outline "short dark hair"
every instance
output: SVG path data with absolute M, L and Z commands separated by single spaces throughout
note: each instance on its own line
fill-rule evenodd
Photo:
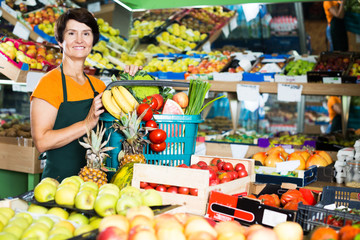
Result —
M 64 13 L 56 20 L 55 27 L 55 38 L 58 43 L 62 43 L 64 39 L 63 40 L 63 36 L 66 26 L 67 22 L 71 19 L 83 23 L 89 27 L 91 28 L 93 35 L 94 39 L 93 40 L 93 46 L 98 42 L 100 33 L 99 32 L 99 28 L 97 22 L 92 13 L 90 13 L 87 9 L 83 8 L 73 8 L 68 10 Z

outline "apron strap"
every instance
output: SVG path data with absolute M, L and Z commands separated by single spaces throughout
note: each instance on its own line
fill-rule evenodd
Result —
M 88 80 L 94 93 L 94 97 L 95 97 L 99 94 L 95 89 L 92 84 L 91 80 L 90 79 L 85 73 L 84 71 L 84 75 Z
M 61 62 L 60 66 L 61 72 L 62 81 L 63 89 L 63 94 L 64 102 L 67 102 L 67 97 L 66 84 L 66 80 L 65 76 L 63 72 L 63 65 Z

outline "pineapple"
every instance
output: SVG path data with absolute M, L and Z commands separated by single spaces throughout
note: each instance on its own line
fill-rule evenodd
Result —
M 105 147 L 108 142 L 110 138 L 111 133 L 106 141 L 102 142 L 104 134 L 105 134 L 106 128 L 103 128 L 103 124 L 99 128 L 99 123 L 97 126 L 96 132 L 93 130 L 87 132 L 87 136 L 83 138 L 84 142 L 78 141 L 82 146 L 87 149 L 86 154 L 87 165 L 83 167 L 80 171 L 78 175 L 85 181 L 89 181 L 97 183 L 99 187 L 107 182 L 107 174 L 100 169 L 104 166 L 103 165 L 104 158 L 110 156 L 106 152 L 114 149 L 114 147 Z
M 142 153 L 145 146 L 151 142 L 143 138 L 147 133 L 146 128 L 140 128 L 141 121 L 146 112 L 139 116 L 139 118 L 137 117 L 136 110 L 132 112 L 121 116 L 120 120 L 113 124 L 116 131 L 121 131 L 126 139 L 122 143 L 122 149 L 119 153 L 118 157 L 119 165 L 119 169 L 126 164 L 132 162 L 141 163 L 145 163 L 146 159 Z

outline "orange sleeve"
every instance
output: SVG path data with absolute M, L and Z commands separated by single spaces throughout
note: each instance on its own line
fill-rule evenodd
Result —
M 30 102 L 35 97 L 46 101 L 58 109 L 60 105 L 63 100 L 63 93 L 62 88 L 61 75 L 59 71 L 55 69 L 54 69 L 43 76 L 40 80 L 32 94 L 30 98 Z
M 88 75 L 95 89 L 98 93 L 100 93 L 104 91 L 106 87 L 105 83 L 101 80 L 93 76 L 90 76 Z
M 327 104 L 328 108 L 328 110 L 330 121 L 332 121 L 332 119 L 336 116 L 336 112 L 333 110 L 332 106 L 337 103 L 341 103 L 341 99 L 339 97 L 331 96 L 328 100 Z
M 325 13 L 328 24 L 330 24 L 331 20 L 332 20 L 333 16 L 330 12 L 329 10 L 330 8 L 338 5 L 339 4 L 338 1 L 324 1 L 323 4 L 323 6 Z

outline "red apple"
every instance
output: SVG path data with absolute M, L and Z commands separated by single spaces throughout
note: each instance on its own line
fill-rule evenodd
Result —
M 113 226 L 109 226 L 111 227 L 108 227 L 99 233 L 97 237 L 97 240 L 126 240 L 127 238 L 127 233 L 126 233 L 122 230 L 120 228 Z

